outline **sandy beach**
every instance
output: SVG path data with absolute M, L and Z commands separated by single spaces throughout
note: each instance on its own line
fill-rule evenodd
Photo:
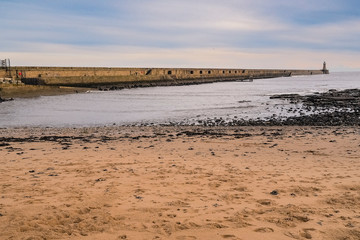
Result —
M 360 239 L 360 132 L 358 128 L 347 127 L 133 127 L 113 127 L 67 129 L 63 128 L 18 128 L 0 129 L 0 239 L 7 239 L 239 239 L 243 240 L 266 239 L 344 239 L 351 240 Z

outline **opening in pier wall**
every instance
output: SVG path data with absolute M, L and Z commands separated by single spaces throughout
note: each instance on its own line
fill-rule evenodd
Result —
M 152 73 L 152 69 L 148 69 L 146 72 L 146 75 L 150 75 Z

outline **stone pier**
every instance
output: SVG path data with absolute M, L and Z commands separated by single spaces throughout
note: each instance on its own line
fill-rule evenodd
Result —
M 227 81 L 244 81 L 264 78 L 287 77 L 297 75 L 302 75 L 325 74 L 329 71 L 325 68 L 318 70 L 300 70 L 278 69 L 231 69 L 209 68 L 117 68 L 95 67 L 36 67 L 16 66 L 9 69 L 0 69 L 0 80 L 10 79 L 14 82 L 19 81 L 26 84 L 35 85 L 60 86 L 83 87 L 116 86 L 130 87 L 135 86 L 179 85 L 184 84 L 195 84 L 208 82 Z

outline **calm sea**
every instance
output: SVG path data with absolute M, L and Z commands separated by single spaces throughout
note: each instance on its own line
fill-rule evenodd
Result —
M 326 91 L 330 89 L 339 89 L 360 88 L 360 72 L 349 72 L 345 73 L 332 73 L 328 75 L 300 76 L 288 78 L 281 78 L 254 80 L 253 82 L 225 82 L 208 84 L 185 86 L 142 88 L 105 92 L 95 91 L 86 93 L 57 96 L 48 96 L 26 99 L 18 99 L 0 104 L 0 127 L 40 126 L 45 127 L 73 127 L 88 126 L 121 125 L 149 123 L 162 124 L 172 122 L 195 122 L 200 119 L 217 118 L 230 119 L 234 117 L 249 119 L 250 118 L 265 118 L 274 115 L 290 115 L 287 111 L 281 110 L 277 107 L 285 102 L 278 100 L 271 100 L 269 96 L 275 94 L 292 93 L 307 94 Z

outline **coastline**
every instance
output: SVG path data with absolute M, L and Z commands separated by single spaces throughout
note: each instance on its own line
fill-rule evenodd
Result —
M 281 239 L 360 239 L 360 164 L 359 117 L 360 89 L 349 89 L 340 91 L 334 90 L 302 96 L 294 94 L 276 95 L 271 97 L 292 102 L 298 107 L 292 110 L 304 114 L 283 120 L 276 118 L 246 120 L 235 118 L 228 122 L 218 119 L 208 119 L 195 126 L 178 123 L 166 125 L 82 127 L 75 128 L 23 127 L 0 128 L 0 179 L 2 183 L 0 203 L 0 230 L 4 239 L 216 239 L 240 239 L 244 240 Z
M 314 239 L 358 239 L 360 235 L 359 227 L 360 205 L 360 174 L 359 129 L 355 127 L 319 127 L 279 126 L 275 127 L 257 126 L 213 127 L 185 126 L 117 127 L 70 128 L 0 128 L 0 159 L 2 166 L 0 178 L 3 183 L 0 201 L 0 225 L 3 238 L 114 239 Z
M 217 68 L 119 68 L 97 67 L 55 67 L 15 66 L 4 68 L 0 68 L 0 97 L 26 97 L 46 95 L 54 95 L 80 92 L 87 88 L 106 91 L 113 90 L 118 90 L 126 88 L 193 85 L 209 83 L 232 81 L 253 81 L 253 79 L 260 79 L 284 77 L 288 77 L 302 75 L 316 75 L 329 74 L 329 72 L 324 64 L 323 69 L 304 70 L 298 69 L 239 69 Z M 68 87 L 68 91 L 63 90 L 64 87 Z M 20 83 L 19 87 L 13 83 Z M 74 91 L 69 90 L 74 87 Z

